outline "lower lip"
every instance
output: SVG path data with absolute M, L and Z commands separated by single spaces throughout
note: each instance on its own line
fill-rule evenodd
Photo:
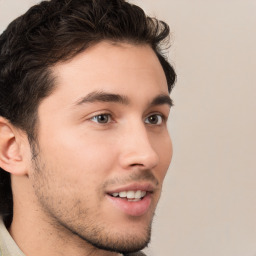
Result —
M 109 195 L 107 195 L 107 197 L 114 206 L 126 214 L 132 216 L 141 216 L 148 212 L 149 208 L 151 204 L 151 194 L 147 194 L 144 198 L 139 201 L 133 202 L 135 201 L 129 201 L 125 199 L 122 199 L 118 197 L 113 197 Z

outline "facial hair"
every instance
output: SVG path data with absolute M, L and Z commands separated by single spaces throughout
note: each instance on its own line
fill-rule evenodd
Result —
M 81 244 L 92 249 L 98 249 L 126 254 L 129 253 L 136 252 L 146 247 L 150 241 L 152 221 L 142 230 L 140 230 L 140 234 L 128 233 L 122 233 L 111 230 L 111 224 L 104 222 L 104 217 L 90 209 L 88 205 L 83 204 L 80 199 L 73 196 L 72 200 L 66 200 L 66 198 L 61 196 L 60 188 L 57 175 L 54 175 L 54 166 L 50 168 L 44 160 L 42 154 L 35 154 L 32 160 L 34 171 L 32 177 L 34 190 L 39 203 L 43 212 L 48 216 L 47 220 L 58 234 L 65 234 L 67 235 L 62 237 L 69 237 L 69 238 L 66 242 L 70 243 L 70 236 L 76 239 L 78 238 L 83 241 Z M 159 183 L 149 170 L 145 170 L 145 172 L 134 173 L 127 178 L 107 180 L 102 186 L 102 188 L 107 186 L 110 184 L 121 184 L 130 181 L 149 181 Z M 65 186 L 61 189 L 65 190 Z M 70 204 L 67 206 L 68 201 Z M 154 214 L 152 211 L 152 217 Z

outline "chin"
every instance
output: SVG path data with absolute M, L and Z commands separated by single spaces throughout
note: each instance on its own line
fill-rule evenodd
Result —
M 102 250 L 120 253 L 123 254 L 131 253 L 139 251 L 145 248 L 149 244 L 151 236 L 151 224 L 146 227 L 140 228 L 129 228 L 125 227 L 122 229 L 109 228 L 107 229 L 103 227 L 93 227 L 95 228 L 90 230 L 86 229 L 81 230 L 81 229 L 77 232 L 74 230 L 70 230 L 73 234 L 78 236 L 81 239 L 95 248 Z
M 149 244 L 151 236 L 151 228 L 150 228 L 143 233 L 145 234 L 124 234 L 126 233 L 118 234 L 111 234 L 111 231 L 108 232 L 104 238 L 100 240 L 84 239 L 88 242 L 95 247 L 99 249 L 108 251 L 117 252 L 123 254 L 131 253 L 139 251 L 145 248 Z

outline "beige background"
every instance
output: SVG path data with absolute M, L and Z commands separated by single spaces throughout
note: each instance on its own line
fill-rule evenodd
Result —
M 149 13 L 157 16 L 168 22 L 172 31 L 172 46 L 169 56 L 178 74 L 178 82 L 172 94 L 175 104 L 170 117 L 170 131 L 173 139 L 174 149 L 173 161 L 166 180 L 162 198 L 155 218 L 152 242 L 147 252 L 149 256 L 256 256 L 256 134 L 256 14 L 256 0 L 251 0 L 139 0 L 130 2 L 136 2 Z M 6 24 L 36 1 L 30 0 L 0 0 L 0 32 Z

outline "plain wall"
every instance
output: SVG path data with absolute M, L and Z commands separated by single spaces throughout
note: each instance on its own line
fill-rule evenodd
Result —
M 169 53 L 169 57 L 176 69 L 178 76 L 177 84 L 172 93 L 175 105 L 171 112 L 169 124 L 174 147 L 174 154 L 172 163 L 166 179 L 162 197 L 155 217 L 151 244 L 146 251 L 149 256 L 256 256 L 256 134 L 256 48 L 256 0 L 157 0 L 138 0 L 133 2 L 143 7 L 148 13 L 164 20 L 170 25 L 172 33 L 172 46 Z M 37 1 L 29 0 L 0 0 L 0 32 L 4 29 L 7 23 Z

